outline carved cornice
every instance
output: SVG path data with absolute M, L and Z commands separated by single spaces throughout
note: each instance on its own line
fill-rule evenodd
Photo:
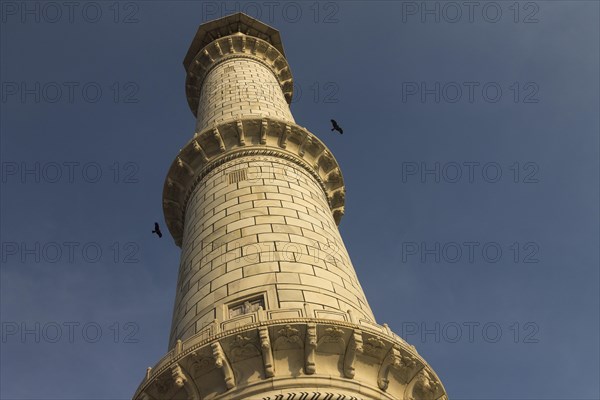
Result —
M 169 170 L 163 190 L 163 209 L 168 228 L 178 246 L 182 244 L 186 208 L 195 188 L 205 176 L 221 165 L 237 158 L 249 156 L 273 156 L 295 164 L 305 169 L 322 188 L 326 196 L 335 221 L 338 225 L 344 213 L 345 191 L 342 174 L 338 164 L 334 157 L 324 144 L 314 135 L 304 128 L 286 121 L 269 118 L 249 118 L 226 122 L 198 133 L 181 150 Z
M 233 58 L 246 58 L 260 63 L 272 71 L 280 86 L 286 100 L 290 105 L 293 94 L 293 80 L 290 68 L 284 55 L 274 46 L 264 40 L 238 32 L 234 34 L 216 39 L 200 50 L 188 67 L 186 81 L 186 96 L 192 113 L 196 116 L 203 82 L 210 71 L 223 62 Z
M 415 351 L 413 347 L 391 335 L 346 322 L 305 318 L 297 319 L 263 321 L 219 333 L 203 340 L 193 337 L 178 345 L 154 368 L 147 372 L 147 377 L 137 390 L 133 400 L 160 398 L 164 400 L 181 398 L 180 390 L 185 390 L 187 398 L 198 399 L 205 393 L 226 394 L 229 400 L 272 398 L 255 395 L 288 388 L 289 395 L 306 393 L 308 399 L 320 399 L 325 394 L 336 396 L 336 390 L 344 389 L 345 395 L 365 399 L 385 399 L 430 400 L 447 399 L 443 385 L 430 367 Z M 318 387 L 321 379 L 328 383 L 322 392 L 292 392 L 291 388 Z M 367 354 L 364 343 L 371 342 L 371 355 Z M 249 380 L 247 371 L 256 371 Z M 278 361 L 280 369 L 274 368 Z M 271 390 L 264 390 L 266 384 Z M 329 399 L 337 397 L 323 397 Z
M 262 22 L 243 13 L 239 12 L 200 25 L 197 32 L 192 41 L 183 63 L 186 70 L 189 65 L 200 49 L 204 47 L 209 43 L 217 38 L 230 35 L 239 32 L 265 40 L 272 44 L 283 54 L 285 54 L 280 35 L 278 31 L 272 27 Z

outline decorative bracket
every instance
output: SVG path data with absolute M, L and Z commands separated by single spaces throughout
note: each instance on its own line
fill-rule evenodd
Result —
M 185 170 L 189 176 L 194 176 L 194 172 L 193 168 L 179 157 L 178 156 L 177 161 L 178 166 L 184 169 L 186 169 Z
M 263 119 L 261 122 L 260 140 L 260 144 L 263 145 L 267 144 L 266 143 L 266 136 L 268 128 L 268 124 L 266 119 Z
M 173 378 L 175 385 L 180 388 L 184 387 L 184 386 L 187 381 L 187 379 L 183 373 L 180 366 L 178 364 L 174 364 L 172 368 L 171 369 L 171 374 Z
M 318 376 L 322 379 L 329 378 L 329 372 L 316 367 L 316 363 L 326 362 L 333 368 L 340 367 L 342 375 L 330 376 L 332 380 L 346 387 L 350 393 L 345 393 L 346 397 L 320 391 L 322 400 L 356 400 L 364 398 L 396 398 L 410 400 L 448 400 L 442 383 L 422 358 L 412 350 L 411 346 L 396 336 L 388 337 L 383 326 L 378 332 L 372 328 L 317 318 L 310 320 L 304 317 L 283 320 L 268 320 L 247 328 L 229 330 L 207 342 L 204 337 L 198 337 L 182 342 L 174 341 L 168 359 L 150 372 L 134 396 L 134 400 L 149 400 L 172 399 L 200 400 L 200 386 L 205 393 L 227 392 L 231 398 L 239 390 L 240 380 L 232 366 L 251 369 L 264 387 L 271 387 L 279 385 L 274 380 L 277 354 L 291 364 L 285 368 L 286 372 L 300 372 L 301 386 L 294 384 L 296 391 L 293 397 L 284 392 L 273 393 L 271 400 L 295 399 L 301 400 L 305 397 L 298 387 L 306 387 Z M 347 385 L 358 380 L 364 380 L 365 386 Z M 292 354 L 288 361 L 284 358 Z
M 206 154 L 198 142 L 199 141 L 194 140 L 193 143 L 193 147 L 195 151 L 199 152 L 204 162 L 208 162 L 208 158 Z
M 211 56 L 209 52 L 205 49 L 203 52 L 204 56 L 206 56 L 210 61 L 210 63 L 213 63 L 215 61 Z
M 211 343 L 211 346 L 216 367 L 222 370 L 226 387 L 229 389 L 233 388 L 235 385 L 235 379 L 232 368 L 227 359 L 219 342 Z
M 307 145 L 308 147 L 312 142 L 312 141 L 311 137 L 307 134 L 306 134 L 300 146 L 299 150 L 299 154 L 302 158 L 304 156 Z
M 239 145 L 241 146 L 245 146 L 245 136 L 242 121 L 239 121 L 239 119 L 236 123 L 239 141 Z
M 412 394 L 411 398 L 416 400 L 417 399 L 435 399 L 440 385 L 430 374 L 424 367 L 416 377 L 416 381 L 412 389 Z M 445 397 L 445 393 L 442 398 Z
M 179 203 L 174 200 L 167 199 L 163 199 L 163 207 L 167 205 L 174 207 L 180 210 L 181 209 L 181 205 L 179 205 Z
M 355 329 L 349 341 L 345 355 L 344 360 L 344 375 L 348 378 L 352 379 L 355 375 L 355 362 L 358 354 L 362 353 L 363 347 L 362 335 L 361 330 Z
M 326 150 L 324 147 L 323 147 L 316 156 L 315 159 L 313 167 L 316 171 L 318 171 L 320 166 L 319 164 L 321 157 L 325 154 Z
M 317 171 L 320 168 L 322 159 L 323 160 L 328 160 L 325 163 L 324 170 L 325 170 L 329 169 L 325 166 L 330 165 L 329 161 L 331 160 L 333 156 L 331 154 L 327 149 L 328 148 L 323 148 L 320 152 L 315 159 L 315 163 L 314 167 Z
M 284 149 L 287 147 L 287 139 L 291 134 L 291 127 L 290 125 L 286 125 L 285 130 L 282 132 L 280 140 L 280 147 Z
M 380 389 L 384 391 L 387 390 L 389 383 L 389 372 L 391 368 L 399 368 L 401 365 L 401 357 L 399 349 L 398 350 L 394 345 L 389 351 L 382 363 L 379 371 L 378 378 L 377 382 Z
M 218 41 L 215 41 L 214 43 L 214 47 L 216 48 L 219 55 L 220 56 L 222 57 L 223 56 L 223 52 Z
M 316 324 L 312 323 L 307 324 L 305 347 L 305 374 L 314 374 L 316 371 L 315 357 L 315 353 L 317 345 L 317 341 Z
M 187 393 L 187 398 L 191 400 L 200 400 L 200 396 L 196 387 L 192 380 L 188 379 L 187 375 L 180 366 L 180 365 L 176 363 L 171 368 L 171 374 L 173 378 L 175 385 L 179 388 L 184 388 Z
M 183 185 L 176 181 L 170 178 L 167 178 L 167 182 L 168 186 L 172 187 L 176 187 L 181 191 L 185 191 L 185 187 Z M 175 201 L 174 203 L 176 203 Z
M 259 331 L 260 344 L 262 352 L 263 361 L 265 373 L 266 378 L 270 378 L 274 376 L 274 365 L 271 345 L 268 328 L 265 326 L 259 328 L 258 333 Z
M 224 142 L 222 137 L 217 128 L 213 128 L 213 135 L 216 140 L 217 140 L 219 147 L 220 151 L 222 152 L 226 150 Z

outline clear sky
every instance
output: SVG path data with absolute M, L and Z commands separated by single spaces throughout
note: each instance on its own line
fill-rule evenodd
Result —
M 346 214 L 339 228 L 376 318 L 412 343 L 439 375 L 452 399 L 599 399 L 599 3 L 595 1 L 474 2 L 312 1 L 280 2 L 105 1 L 64 3 L 1 1 L 1 243 L 1 398 L 6 399 L 130 399 L 146 370 L 166 353 L 180 252 L 166 231 L 162 241 L 151 235 L 152 223 L 163 222 L 161 200 L 164 177 L 179 149 L 192 136 L 195 123 L 185 98 L 183 58 L 199 23 L 241 10 L 279 29 L 296 84 L 296 98 L 291 107 L 297 123 L 308 128 L 329 146 L 342 168 L 346 184 Z M 343 137 L 329 132 L 329 118 L 335 118 L 344 129 Z

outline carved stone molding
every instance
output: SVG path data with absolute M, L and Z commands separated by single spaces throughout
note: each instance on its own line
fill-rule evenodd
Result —
M 407 387 L 405 397 L 408 400 L 447 400 L 447 396 L 439 379 L 433 375 L 431 371 L 426 368 L 423 368 Z
M 344 394 L 324 392 L 289 392 L 291 393 L 279 394 L 274 396 L 264 397 L 260 400 L 360 400 L 358 397 L 350 396 Z
M 411 346 L 384 331 L 379 332 L 347 322 L 331 320 L 299 318 L 295 319 L 262 321 L 218 333 L 205 339 L 192 337 L 178 345 L 156 366 L 147 372 L 148 378 L 142 382 L 133 400 L 167 400 L 185 398 L 198 400 L 208 392 L 210 398 L 234 400 L 272 398 L 289 399 L 348 399 L 354 397 L 363 400 L 377 399 L 426 400 L 447 399 L 443 386 L 433 371 Z M 264 373 L 235 377 L 240 368 Z M 278 365 L 283 368 L 275 373 L 273 352 L 278 353 Z M 273 390 L 287 389 L 274 397 L 266 394 Z M 319 349 L 326 345 L 334 345 L 324 352 Z M 349 394 L 335 394 L 340 388 Z M 310 389 L 324 387 L 328 387 L 325 391 Z M 291 388 L 308 388 L 295 391 Z
M 302 346 L 299 329 L 295 328 L 288 324 L 277 330 L 276 339 L 274 345 L 274 349 L 277 350 L 298 349 L 303 347 Z
M 209 348 L 205 347 L 200 351 L 192 352 L 187 360 L 187 364 L 189 365 L 189 369 L 193 377 L 197 377 L 207 373 L 215 369 L 215 360 L 213 355 Z
M 317 351 L 329 353 L 335 353 L 339 354 L 344 352 L 346 348 L 344 336 L 345 336 L 345 332 L 340 328 L 333 326 L 323 329 L 320 334 L 317 345 Z
M 232 362 L 236 362 L 251 358 L 261 353 L 256 346 L 254 338 L 249 337 L 242 335 L 237 335 L 232 342 L 229 347 L 230 358 Z
M 322 188 L 327 198 L 335 222 L 339 224 L 344 212 L 345 191 L 342 173 L 333 155 L 320 140 L 306 129 L 295 124 L 271 118 L 248 118 L 229 121 L 196 134 L 181 150 L 169 170 L 163 189 L 163 208 L 167 225 L 177 245 L 181 246 L 187 204 L 197 185 L 216 168 L 237 158 L 251 156 L 270 156 L 277 157 L 287 162 L 292 162 L 306 170 Z
M 363 351 L 364 354 L 372 357 L 378 359 L 382 356 L 385 350 L 385 342 L 377 337 L 368 337 L 366 341 L 364 342 Z

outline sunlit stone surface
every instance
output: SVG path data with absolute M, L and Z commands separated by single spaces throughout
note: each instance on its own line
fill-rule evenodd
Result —
M 197 118 L 196 132 L 176 157 L 168 173 L 163 192 L 163 206 L 169 231 L 182 251 L 168 354 L 149 371 L 134 396 L 134 400 L 199 399 L 300 399 L 304 400 L 381 399 L 446 399 L 444 388 L 435 373 L 413 348 L 384 325 L 377 324 L 363 292 L 337 227 L 344 212 L 345 193 L 342 173 L 333 155 L 316 136 L 296 124 L 288 106 L 292 98 L 292 77 L 277 30 L 243 14 L 235 14 L 200 26 L 184 62 L 187 73 L 186 91 L 190 108 Z

